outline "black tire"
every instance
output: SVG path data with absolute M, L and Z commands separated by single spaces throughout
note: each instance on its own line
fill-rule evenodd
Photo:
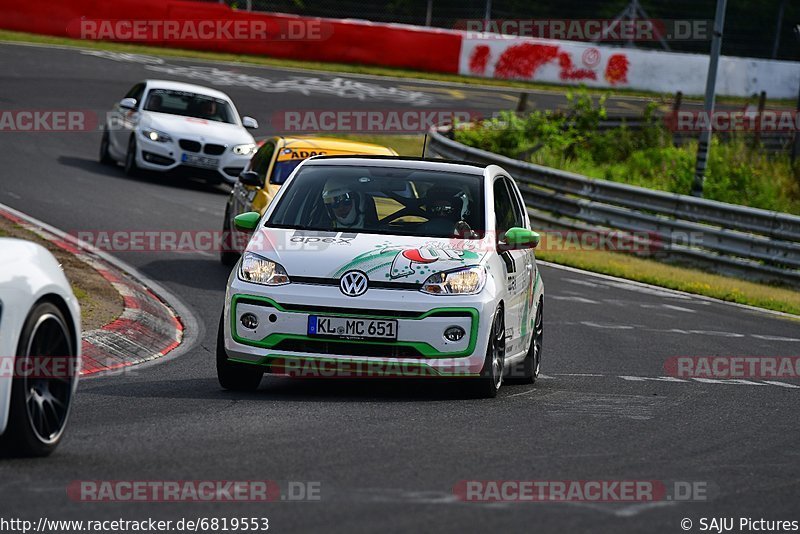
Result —
M 13 380 L 8 424 L 3 437 L 2 447 L 4 452 L 17 456 L 46 456 L 51 454 L 61 442 L 67 425 L 73 394 L 73 389 L 76 378 L 72 324 L 54 304 L 45 301 L 37 304 L 28 315 L 24 324 L 16 355 L 18 364 L 14 369 L 48 369 L 57 372 L 15 376 Z M 41 358 L 49 358 L 50 365 L 36 365 L 36 361 L 42 362 Z M 52 364 L 54 356 L 65 366 Z M 30 360 L 29 364 L 19 364 L 20 359 Z M 69 358 L 66 362 L 60 358 Z
M 542 351 L 543 331 L 543 303 L 541 299 L 537 307 L 533 330 L 533 336 L 527 353 L 525 359 L 521 363 L 514 367 L 506 378 L 506 382 L 510 384 L 534 384 L 539 375 Z
M 236 391 L 253 391 L 257 389 L 263 377 L 264 371 L 261 366 L 244 364 L 229 361 L 224 345 L 224 330 L 223 326 L 224 314 L 220 319 L 218 334 L 217 338 L 216 359 L 217 372 L 219 383 L 224 389 Z
M 236 264 L 240 256 L 238 253 L 232 250 L 235 239 L 230 224 L 230 203 L 227 203 L 223 223 L 223 245 L 220 254 L 220 260 L 223 265 L 231 267 Z
M 108 130 L 104 130 L 102 136 L 99 155 L 99 160 L 101 164 L 111 166 L 117 164 L 111 157 L 109 153 L 109 134 Z
M 505 355 L 505 336 L 504 313 L 502 307 L 496 310 L 492 324 L 483 368 L 479 378 L 470 379 L 473 396 L 477 398 L 495 398 L 503 382 Z
M 137 176 L 139 172 L 139 169 L 136 163 L 137 143 L 134 135 L 131 135 L 128 145 L 128 148 L 124 164 L 124 170 L 127 175 L 133 177 Z

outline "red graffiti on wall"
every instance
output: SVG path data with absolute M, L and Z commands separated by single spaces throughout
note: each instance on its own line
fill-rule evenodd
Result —
M 469 68 L 471 73 L 478 74 L 485 74 L 486 67 L 490 56 L 490 48 L 485 45 L 478 45 L 472 52 L 469 62 Z
M 561 69 L 559 76 L 561 80 L 583 80 L 587 79 L 596 80 L 596 73 L 590 69 L 583 69 L 575 68 L 568 52 L 561 52 L 559 55 L 559 64 Z
M 609 59 L 605 73 L 605 79 L 612 85 L 627 83 L 627 77 L 629 65 L 630 64 L 628 58 L 623 54 L 614 54 Z
M 535 78 L 537 71 L 544 65 L 557 61 L 559 66 L 559 78 L 564 81 L 597 80 L 598 75 L 596 70 L 592 68 L 577 68 L 569 51 L 560 49 L 557 45 L 550 45 L 530 43 L 523 43 L 507 47 L 501 54 L 495 65 L 494 74 L 495 78 L 512 78 L 531 79 Z M 625 54 L 612 54 L 608 61 L 604 75 L 606 80 L 612 85 L 626 84 L 630 62 Z M 491 49 L 485 45 L 478 45 L 471 52 L 469 62 L 470 72 L 477 75 L 484 75 L 491 59 Z M 584 62 L 588 66 L 593 62 L 587 62 L 584 52 Z M 599 53 L 596 59 L 599 64 Z
M 556 59 L 559 50 L 557 46 L 523 43 L 523 44 L 511 46 L 504 51 L 498 61 L 495 67 L 495 77 L 500 78 L 532 78 L 540 67 Z

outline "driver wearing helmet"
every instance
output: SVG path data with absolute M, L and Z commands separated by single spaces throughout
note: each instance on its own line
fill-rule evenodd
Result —
M 333 225 L 336 228 L 363 228 L 365 218 L 363 210 L 363 203 L 361 195 L 353 191 L 349 180 L 338 178 L 329 179 L 323 190 L 322 198 Z
M 464 219 L 468 212 L 468 199 L 464 192 L 458 188 L 442 186 L 434 186 L 426 193 L 426 210 L 430 217 L 429 224 L 437 229 L 441 228 L 445 232 L 454 236 L 468 237 L 473 233 L 469 225 Z

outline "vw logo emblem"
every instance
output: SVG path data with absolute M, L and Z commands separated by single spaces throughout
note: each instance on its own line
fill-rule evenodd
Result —
M 368 279 L 366 274 L 360 271 L 350 271 L 345 273 L 340 280 L 340 289 L 343 294 L 347 296 L 356 297 L 364 294 L 368 288 Z

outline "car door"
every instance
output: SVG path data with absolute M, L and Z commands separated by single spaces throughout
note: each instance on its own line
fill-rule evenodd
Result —
M 535 282 L 538 276 L 534 248 L 527 248 L 519 251 L 523 260 L 525 273 L 519 278 L 520 288 L 524 292 L 521 296 L 521 309 L 519 314 L 520 322 L 520 336 L 523 348 L 527 347 L 528 338 L 532 335 L 533 322 L 535 318 L 534 297 Z M 517 208 L 518 226 L 528 229 L 532 229 L 524 200 L 515 182 L 507 177 L 507 185 Z
M 522 328 L 523 324 L 522 315 L 525 309 L 525 299 L 530 278 L 530 271 L 528 267 L 528 250 L 508 249 L 504 240 L 505 232 L 513 227 L 526 227 L 526 222 L 516 197 L 516 191 L 508 178 L 499 175 L 495 180 L 493 185 L 494 201 L 494 209 L 496 220 L 495 226 L 498 240 L 498 251 L 505 267 L 507 296 L 505 320 L 506 330 L 506 349 L 508 355 L 513 355 L 523 350 L 523 335 Z
M 113 152 L 122 155 L 127 153 L 129 139 L 131 133 L 135 128 L 138 121 L 138 109 L 141 109 L 144 92 L 146 87 L 146 83 L 138 83 L 131 88 L 124 98 L 132 98 L 136 100 L 137 104 L 137 110 L 129 110 L 121 107 L 117 101 L 114 106 L 111 113 L 110 129 L 110 140 Z

